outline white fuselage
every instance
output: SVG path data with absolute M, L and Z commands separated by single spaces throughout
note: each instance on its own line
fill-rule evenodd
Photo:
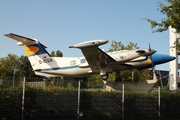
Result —
M 45 76 L 84 76 L 94 74 L 98 74 L 93 72 L 92 73 L 91 67 L 90 69 L 89 65 L 84 57 L 51 57 L 52 61 L 56 61 L 52 64 L 54 65 L 49 65 L 45 67 L 40 71 L 36 71 L 34 72 L 38 75 Z M 131 68 L 136 68 L 148 65 L 149 61 L 145 58 L 147 57 L 141 56 L 140 55 L 133 53 L 136 51 L 130 51 L 126 50 L 122 51 L 119 51 L 106 53 L 114 59 L 116 60 L 117 68 L 118 66 L 118 64 L 122 64 L 122 63 L 126 62 L 126 64 L 132 66 Z M 113 72 L 112 69 L 108 69 L 107 67 L 106 71 L 109 72 Z M 44 64 L 42 61 L 41 65 L 45 64 L 47 65 L 44 61 Z M 119 68 L 119 70 L 124 70 L 123 68 Z

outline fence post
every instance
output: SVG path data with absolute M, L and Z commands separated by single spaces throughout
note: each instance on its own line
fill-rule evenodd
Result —
M 78 81 L 78 102 L 77 115 L 77 120 L 79 120 L 79 114 L 80 102 L 80 78 Z
M 124 120 L 124 84 L 122 84 L 122 120 Z
M 24 119 L 24 104 L 25 92 L 25 83 L 26 85 L 25 81 L 26 83 L 25 78 L 24 76 L 23 87 L 22 100 L 22 120 Z
M 159 111 L 158 113 L 159 119 L 161 115 L 160 102 L 160 85 L 158 88 L 158 107 Z

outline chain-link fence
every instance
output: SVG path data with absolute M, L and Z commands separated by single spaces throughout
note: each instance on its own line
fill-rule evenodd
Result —
M 101 119 L 105 120 L 134 119 L 180 119 L 178 110 L 180 101 L 178 97 L 180 94 L 176 93 L 173 94 L 169 92 L 163 93 L 160 94 L 160 90 L 149 93 L 132 91 L 134 90 L 129 88 L 125 85 L 123 83 L 119 91 L 108 91 L 104 88 L 98 89 L 87 89 L 85 86 L 86 82 L 81 81 L 81 86 L 78 86 L 78 80 L 66 79 L 67 80 L 57 79 L 52 79 L 48 81 L 42 78 L 35 78 L 31 79 L 27 78 L 26 81 L 26 86 L 24 100 L 24 106 L 22 103 L 23 90 L 22 86 L 23 84 L 23 80 L 19 80 L 19 83 L 14 81 L 14 88 L 13 85 L 13 79 L 4 79 L 10 82 L 3 87 L 4 80 L 3 82 L 2 78 L 0 82 L 2 87 L 1 89 L 0 102 L 0 119 L 12 119 L 17 120 L 21 119 L 30 120 L 57 120 L 61 119 L 68 120 L 77 120 L 75 119 L 84 120 L 90 120 Z M 81 87 L 80 94 L 78 94 L 78 87 Z M 22 114 L 22 105 L 24 107 L 24 111 Z

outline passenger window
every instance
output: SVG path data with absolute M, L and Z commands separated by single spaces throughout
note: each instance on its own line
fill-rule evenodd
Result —
M 75 65 L 76 64 L 76 60 L 74 60 L 70 62 L 70 65 Z
M 81 59 L 80 62 L 82 64 L 86 62 L 86 59 Z

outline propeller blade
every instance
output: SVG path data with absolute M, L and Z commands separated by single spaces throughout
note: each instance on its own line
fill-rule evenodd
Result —
M 150 55 L 150 58 L 152 63 L 151 63 L 152 75 L 152 79 L 154 75 L 154 67 L 152 57 L 152 55 Z M 151 51 L 151 47 L 149 42 L 149 51 Z
M 151 47 L 149 42 L 149 51 L 151 51 Z

